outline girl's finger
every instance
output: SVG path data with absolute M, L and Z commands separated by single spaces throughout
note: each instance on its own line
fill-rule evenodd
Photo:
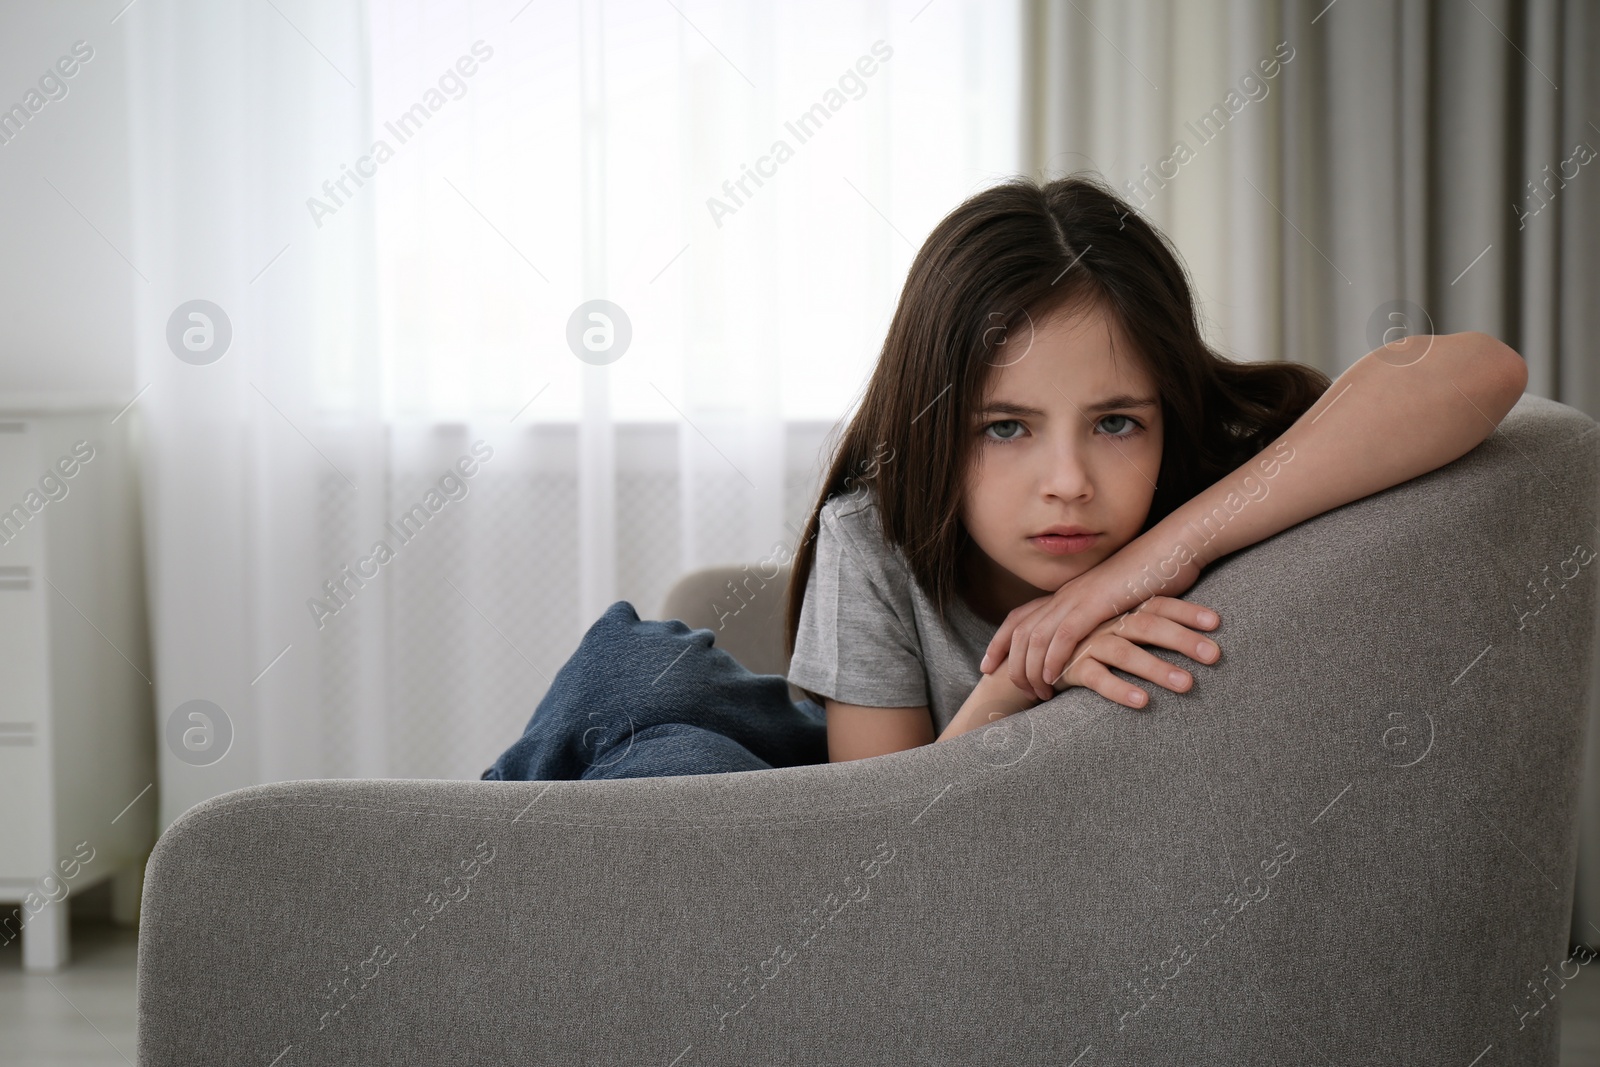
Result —
M 1074 670 L 1084 660 L 1092 658 L 1093 652 L 1093 641 L 1085 640 L 1078 647 L 1061 672 L 1054 676 L 1050 681 L 1053 692 L 1058 691 L 1055 687 L 1059 686 L 1063 689 L 1082 683 L 1072 682 L 1066 682 L 1066 676 Z
M 1103 664 L 1113 666 L 1176 692 L 1186 692 L 1192 685 L 1192 675 L 1157 657 L 1146 650 L 1123 639 L 1108 636 L 1095 644 L 1095 658 Z
M 1113 701 L 1135 709 L 1143 709 L 1147 702 L 1147 694 L 1137 687 L 1121 681 L 1093 656 L 1084 659 L 1079 671 L 1083 685 Z
M 979 669 L 987 673 L 993 669 L 1005 658 L 1016 652 L 1015 637 L 1018 629 L 1026 626 L 1032 616 L 1038 609 L 1040 601 L 1036 600 L 1020 606 L 1009 613 L 990 641 Z M 1013 682 L 1018 676 L 1013 673 Z
M 1053 633 L 1041 660 L 1041 684 L 1051 687 L 1053 693 L 1053 681 L 1063 673 L 1072 653 L 1080 643 L 1076 640 L 1071 640 L 1058 628 Z
M 992 671 L 1008 656 L 1012 637 L 1019 621 L 1014 613 L 1010 613 L 1003 621 L 988 644 L 980 664 L 980 670 L 985 673 Z
M 1018 610 L 1026 613 L 1012 636 L 1012 669 L 1011 676 L 1013 684 L 1021 690 L 1038 694 L 1038 687 L 1029 682 L 1031 672 L 1028 662 L 1029 651 L 1040 633 L 1040 627 L 1047 623 L 1048 605 L 1041 605 L 1031 602 Z
M 1053 680 L 1062 674 L 1069 659 L 1080 643 L 1080 636 L 1072 632 L 1073 628 L 1069 622 L 1067 609 L 1061 608 L 1052 614 L 1037 631 L 1046 637 L 1035 644 L 1040 651 L 1037 674 L 1033 671 L 1030 659 L 1029 680 L 1043 701 L 1054 695 Z
M 1051 689 L 1053 695 L 1053 680 L 1057 679 L 1064 673 L 1074 654 L 1087 635 L 1075 633 L 1064 617 L 1056 623 L 1053 634 L 1042 663 L 1043 674 L 1042 679 L 1043 684 Z
M 1027 653 L 1027 644 L 1033 628 L 1027 623 L 1021 623 L 1012 633 L 1010 646 L 1007 657 L 1010 680 L 1014 686 L 1026 692 L 1034 690 L 1027 682 L 1026 657 Z
M 1168 648 L 1199 662 L 1213 664 L 1219 658 L 1220 650 L 1215 641 L 1192 629 L 1187 624 L 1153 614 L 1129 619 L 1127 626 L 1113 635 L 1126 640 Z
M 1016 625 L 1008 618 L 1001 625 L 987 646 L 980 664 L 980 671 L 989 674 L 1009 647 L 1011 634 Z
M 1054 635 L 1054 630 L 1048 619 L 1033 627 L 1026 646 L 1024 667 L 1025 673 L 1025 683 L 1020 687 L 1035 694 L 1041 701 L 1049 698 L 1043 694 L 1046 688 L 1044 680 L 1044 659 Z
M 1220 617 L 1216 612 L 1202 605 L 1178 598 L 1164 597 L 1155 597 L 1145 603 L 1152 612 L 1185 624 L 1196 629 L 1210 630 L 1220 624 Z

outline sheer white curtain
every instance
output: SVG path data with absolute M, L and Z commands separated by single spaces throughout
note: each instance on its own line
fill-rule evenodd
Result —
M 117 18 L 127 44 L 135 307 L 138 392 L 128 410 L 140 447 L 160 772 L 161 826 L 206 797 L 315 765 L 326 732 L 348 727 L 351 705 L 329 696 L 318 675 L 332 645 L 309 623 L 304 601 L 317 592 L 320 499 L 335 466 L 364 502 L 385 495 L 383 454 L 355 430 L 365 416 L 350 415 L 338 426 L 318 418 L 312 404 L 314 375 L 332 353 L 358 353 L 368 368 L 376 367 L 373 341 L 371 221 L 354 212 L 318 229 L 305 207 L 332 165 L 362 143 L 368 110 L 361 10 L 354 3 L 282 4 L 158 0 L 132 6 Z
M 541 5 L 443 2 L 192 4 L 151 2 L 131 11 L 136 209 L 145 221 L 140 250 L 160 267 L 142 298 L 140 425 L 146 439 L 147 511 L 162 722 L 188 699 L 213 701 L 234 733 L 227 755 L 213 763 L 163 750 L 164 820 L 222 789 L 301 776 L 475 777 L 517 733 L 587 625 L 613 600 L 628 599 L 648 618 L 678 575 L 705 564 L 758 560 L 795 536 L 815 488 L 823 438 L 852 407 L 873 364 L 908 264 L 930 227 L 969 193 L 1020 169 L 1022 48 L 1017 6 L 966 0 L 796 5 L 642 0 Z M 234 336 L 223 357 L 201 365 L 176 358 L 164 334 L 175 308 L 202 297 L 226 311 Z M 610 350 L 584 348 L 583 331 L 612 332 Z

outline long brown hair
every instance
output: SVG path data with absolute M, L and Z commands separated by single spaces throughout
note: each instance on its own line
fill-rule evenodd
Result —
M 944 617 L 958 590 L 958 563 L 970 540 L 959 518 L 960 494 L 976 436 L 969 431 L 1000 346 L 1061 310 L 1096 305 L 1118 322 L 1158 386 L 1164 426 L 1163 458 L 1145 529 L 1267 447 L 1302 415 L 1332 383 L 1321 371 L 1293 362 L 1237 363 L 1213 351 L 1203 340 L 1188 275 L 1168 240 L 1092 173 L 1040 183 L 1017 176 L 971 196 L 936 226 L 915 257 L 862 402 L 839 441 L 794 558 L 786 600 L 786 650 L 792 655 L 823 505 L 869 476 L 886 539 L 901 550 L 914 577 Z

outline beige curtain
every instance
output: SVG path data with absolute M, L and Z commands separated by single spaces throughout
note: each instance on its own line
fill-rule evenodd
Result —
M 1384 328 L 1404 324 L 1413 332 L 1485 331 L 1515 347 L 1530 364 L 1529 390 L 1600 417 L 1600 380 L 1595 361 L 1600 314 L 1600 7 L 1589 0 L 1308 0 L 1029 0 L 1025 140 L 1028 169 L 1043 178 L 1087 168 L 1100 172 L 1176 242 L 1196 280 L 1213 344 L 1236 358 L 1300 360 L 1335 375 L 1380 343 Z M 1573 936 L 1590 944 L 1600 940 L 1600 677 L 1593 681 Z

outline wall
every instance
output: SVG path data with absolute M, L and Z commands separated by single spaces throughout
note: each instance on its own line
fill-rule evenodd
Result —
M 0 204 L 0 364 L 0 407 L 70 407 L 89 403 L 123 405 L 136 393 L 132 328 L 134 289 L 146 285 L 132 256 L 133 231 L 128 180 L 129 131 L 125 92 L 126 50 L 117 6 L 7 4 L 0 9 Z M 6 114 L 15 105 L 26 111 L 31 89 L 36 110 L 23 122 Z M 56 65 L 64 56 L 73 76 L 61 77 Z

